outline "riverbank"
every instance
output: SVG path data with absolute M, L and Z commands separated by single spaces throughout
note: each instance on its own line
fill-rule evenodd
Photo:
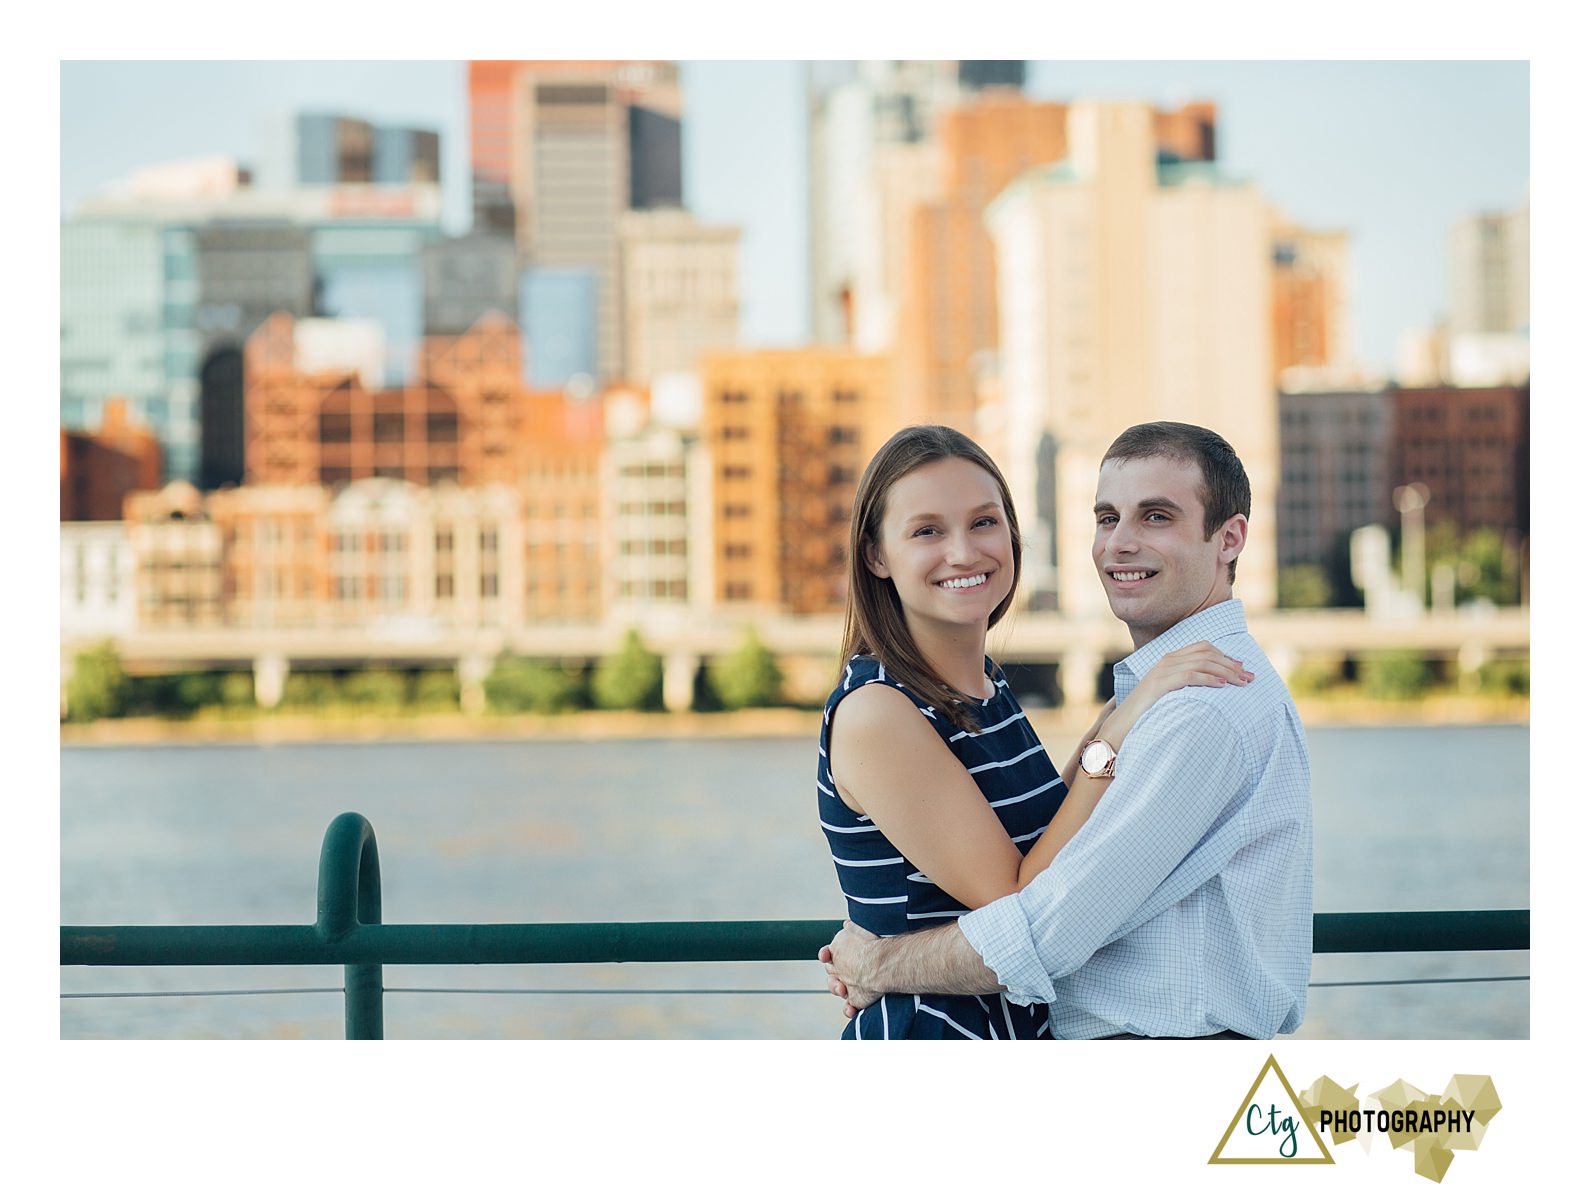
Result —
M 812 737 L 820 717 L 815 710 L 772 708 L 716 713 L 650 713 L 593 711 L 556 715 L 467 715 L 459 713 L 421 713 L 408 715 L 283 713 L 223 715 L 203 714 L 187 719 L 137 717 L 60 725 L 62 746 L 113 746 L 193 744 L 285 744 L 319 742 L 511 741 L 530 740 L 591 741 L 656 739 Z M 1528 698 L 1438 695 L 1419 701 L 1376 701 L 1353 697 L 1305 698 L 1297 702 L 1305 726 L 1450 726 L 1529 723 Z M 1048 744 L 1059 745 L 1078 736 L 1087 725 L 1082 715 L 1059 709 L 1031 710 L 1032 726 Z

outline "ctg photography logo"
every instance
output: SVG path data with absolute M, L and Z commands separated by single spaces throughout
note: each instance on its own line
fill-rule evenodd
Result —
M 1454 1161 L 1456 1150 L 1478 1150 L 1488 1126 L 1502 1108 L 1493 1080 L 1483 1075 L 1454 1075 L 1440 1096 L 1424 1092 L 1401 1079 L 1369 1095 L 1375 1107 L 1367 1107 L 1357 1098 L 1358 1084 L 1345 1087 L 1323 1075 L 1301 1093 L 1294 1091 L 1273 1054 L 1269 1056 L 1238 1108 L 1209 1161 L 1219 1165 L 1297 1163 L 1328 1165 L 1335 1163 L 1323 1135 L 1336 1147 L 1357 1139 L 1366 1155 L 1372 1150 L 1376 1134 L 1385 1134 L 1392 1148 L 1412 1151 L 1414 1172 L 1439 1184 Z

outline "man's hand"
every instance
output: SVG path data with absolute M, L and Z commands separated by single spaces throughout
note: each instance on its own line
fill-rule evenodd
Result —
M 845 1001 L 845 1017 L 851 1019 L 861 1010 L 872 1005 L 880 998 L 880 994 L 869 990 L 856 981 L 865 977 L 871 949 L 880 939 L 847 920 L 830 944 L 821 949 L 818 956 L 827 971 L 829 991 Z

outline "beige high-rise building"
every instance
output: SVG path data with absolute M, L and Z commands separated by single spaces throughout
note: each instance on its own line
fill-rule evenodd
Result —
M 521 260 L 532 267 L 591 271 L 596 284 L 597 375 L 605 381 L 623 376 L 623 335 L 620 297 L 618 219 L 624 211 L 681 204 L 681 102 L 676 64 L 664 61 L 578 61 L 474 62 L 470 70 L 478 213 L 488 227 L 512 226 Z
M 704 225 L 682 208 L 626 212 L 619 220 L 624 342 L 624 376 L 633 383 L 647 385 L 661 373 L 697 371 L 700 356 L 705 350 L 731 348 L 739 342 L 739 228 Z
M 847 529 L 860 473 L 890 432 L 890 367 L 887 358 L 825 348 L 717 353 L 704 358 L 702 433 L 711 454 L 716 601 L 746 614 L 831 612 L 844 605 Z
M 1529 205 L 1527 200 L 1518 208 L 1504 213 L 1478 213 L 1457 222 L 1449 237 L 1450 334 L 1455 337 L 1471 334 L 1516 334 L 1527 331 L 1530 317 L 1529 288 Z
M 1227 177 L 1210 162 L 1157 163 L 1154 110 L 1148 104 L 1087 102 L 1069 107 L 1066 160 L 1025 173 L 990 206 L 986 221 L 996 243 L 1001 339 L 1004 444 L 992 447 L 1012 486 L 1029 549 L 1022 570 L 1029 604 L 1081 617 L 1109 614 L 1091 559 L 1092 508 L 1100 459 L 1112 439 L 1131 424 L 1166 419 L 1204 425 L 1226 436 L 1242 458 L 1253 486 L 1253 520 L 1237 577 L 1237 594 L 1257 609 L 1275 602 L 1276 495 L 1279 461 L 1275 395 L 1271 380 L 1269 222 L 1258 188 Z

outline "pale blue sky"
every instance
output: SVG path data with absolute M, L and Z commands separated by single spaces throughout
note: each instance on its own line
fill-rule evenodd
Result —
M 1302 222 L 1352 233 L 1354 342 L 1367 366 L 1389 370 L 1401 331 L 1426 324 L 1446 307 L 1445 236 L 1455 220 L 1474 211 L 1511 207 L 1526 198 L 1529 179 L 1529 70 L 1523 62 L 1085 62 L 1030 63 L 1028 93 L 1045 99 L 1140 98 L 1164 105 L 1205 97 L 1220 104 L 1219 154 L 1229 172 L 1254 180 L 1268 197 Z M 61 211 L 104 183 L 150 162 L 214 153 L 257 158 L 263 118 L 274 112 L 320 109 L 439 128 L 443 135 L 445 220 L 456 231 L 469 222 L 465 68 L 457 62 L 190 62 L 64 63 L 61 72 Z M 752 345 L 798 345 L 807 335 L 804 106 L 799 62 L 686 62 L 684 66 L 686 202 L 703 218 L 744 226 L 744 335 Z

